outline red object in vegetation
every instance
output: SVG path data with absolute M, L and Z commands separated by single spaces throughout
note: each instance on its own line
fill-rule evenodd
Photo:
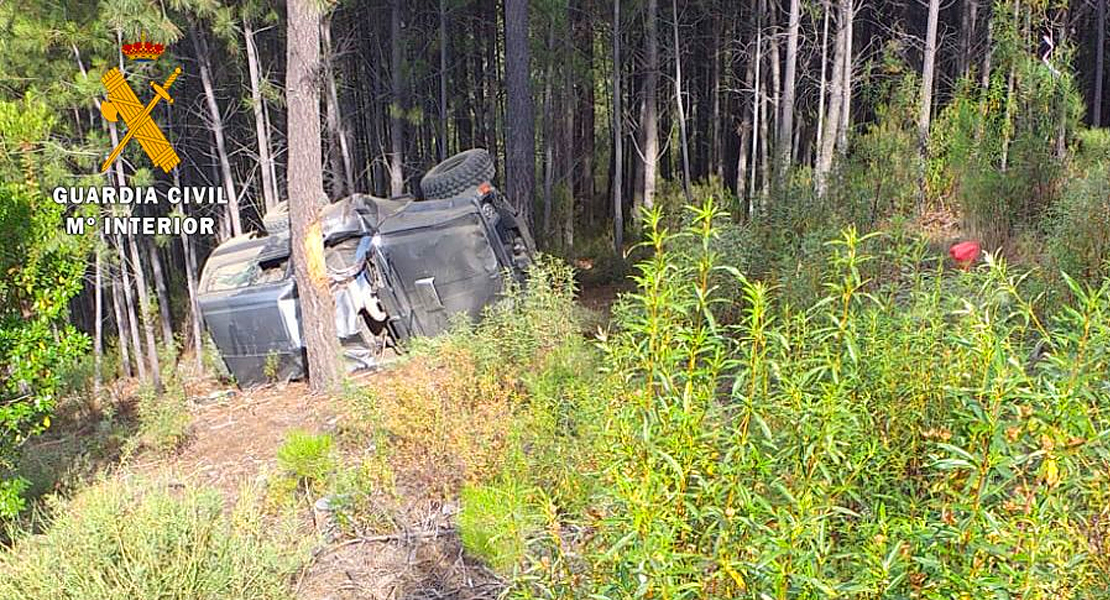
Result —
M 950 246 L 949 253 L 953 260 L 962 268 L 966 270 L 978 259 L 981 251 L 980 243 L 976 241 L 967 241 Z

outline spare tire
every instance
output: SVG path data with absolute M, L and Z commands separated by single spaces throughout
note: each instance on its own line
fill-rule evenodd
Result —
M 486 149 L 471 149 L 452 156 L 435 166 L 425 174 L 420 183 L 423 194 L 426 199 L 442 199 L 454 197 L 469 189 L 492 180 L 495 170 L 492 159 Z
M 264 214 L 262 218 L 262 224 L 267 233 L 274 234 L 280 233 L 289 229 L 290 221 L 288 199 L 278 203 Z

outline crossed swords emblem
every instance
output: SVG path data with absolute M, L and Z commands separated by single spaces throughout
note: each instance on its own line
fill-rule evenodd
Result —
M 101 113 L 109 122 L 116 122 L 121 115 L 128 129 L 125 136 L 112 151 L 102 165 L 101 172 L 106 172 L 130 141 L 135 137 L 153 163 L 167 173 L 180 163 L 180 159 L 150 114 L 161 99 L 171 104 L 175 101 L 167 91 L 182 72 L 179 66 L 161 85 L 156 82 L 150 82 L 155 95 L 145 106 L 141 104 L 130 86 L 116 67 L 103 74 L 102 81 L 108 92 L 108 100 L 101 103 Z

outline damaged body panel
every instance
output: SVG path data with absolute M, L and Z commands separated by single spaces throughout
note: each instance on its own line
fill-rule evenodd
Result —
M 452 198 L 433 200 L 388 200 L 357 194 L 328 205 L 322 213 L 326 265 L 336 306 L 336 325 L 348 372 L 375 367 L 386 347 L 399 345 L 413 335 L 432 336 L 446 329 L 452 314 L 463 313 L 475 318 L 500 295 L 506 271 L 519 280 L 531 257 L 532 242 L 526 229 L 496 191 L 487 185 Z M 227 367 L 241 386 L 304 377 L 306 365 L 297 292 L 290 261 L 290 236 L 287 228 L 264 236 L 253 233 L 228 240 L 213 251 L 202 272 L 199 301 L 205 324 Z

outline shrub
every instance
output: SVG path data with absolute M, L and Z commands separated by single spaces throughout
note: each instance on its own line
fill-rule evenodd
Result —
M 277 453 L 278 466 L 307 491 L 320 489 L 337 466 L 333 450 L 333 438 L 326 434 L 312 434 L 302 431 L 296 430 L 289 433 Z
M 694 211 L 689 235 L 701 240 L 701 256 L 690 262 L 673 254 L 674 236 L 661 231 L 657 212 L 648 222 L 652 255 L 638 266 L 637 289 L 617 317 L 617 329 L 604 339 L 605 365 L 621 384 L 595 403 L 602 412 L 596 489 L 588 508 L 560 519 L 584 527 L 586 535 L 572 537 L 558 531 L 545 537 L 515 589 L 518 597 L 806 598 L 960 597 L 1095 598 L 1110 588 L 1106 551 L 1107 475 L 1110 471 L 1110 387 L 1110 280 L 1093 289 L 1068 280 L 1076 302 L 1046 316 L 1027 291 L 1027 278 L 993 257 L 975 273 L 913 270 L 888 281 L 871 280 L 874 258 L 865 251 L 870 239 L 850 229 L 828 245 L 822 296 L 803 307 L 779 305 L 773 289 L 714 259 L 712 229 L 721 212 L 710 201 Z M 740 298 L 721 297 L 707 282 L 714 269 L 728 270 L 740 281 Z M 720 324 L 717 312 L 738 302 L 743 316 L 734 328 Z M 914 245 L 902 241 L 890 246 L 912 260 Z M 572 562 L 566 568 L 550 569 L 552 555 Z
M 145 448 L 161 453 L 170 452 L 177 449 L 188 436 L 191 418 L 186 405 L 185 389 L 179 382 L 168 380 L 163 394 L 159 395 L 151 387 L 144 387 L 139 391 L 137 408 L 138 418 L 138 429 L 135 436 L 129 441 L 125 453 L 129 454 L 141 448 Z
M 78 600 L 133 600 L 137 598 L 187 598 L 200 600 L 271 599 L 290 598 L 288 580 L 306 557 L 304 545 L 282 524 L 263 522 L 251 493 L 243 494 L 233 513 L 225 514 L 223 499 L 214 491 L 152 481 L 106 479 L 88 488 L 68 502 L 53 500 L 51 507 L 52 517 L 42 535 L 26 535 L 0 555 L 0 598 L 64 598 Z
M 529 490 L 518 482 L 508 480 L 477 486 L 468 486 L 463 489 L 460 497 L 461 509 L 457 519 L 460 538 L 466 551 L 483 560 L 502 573 L 509 573 L 524 557 L 528 540 L 536 533 L 541 522 L 538 512 L 532 506 L 528 498 Z
M 1095 163 L 1088 171 L 1069 180 L 1060 200 L 1051 208 L 1048 224 L 1049 234 L 1048 245 L 1050 254 L 1057 268 L 1092 284 L 1110 275 L 1110 169 L 1107 162 Z

